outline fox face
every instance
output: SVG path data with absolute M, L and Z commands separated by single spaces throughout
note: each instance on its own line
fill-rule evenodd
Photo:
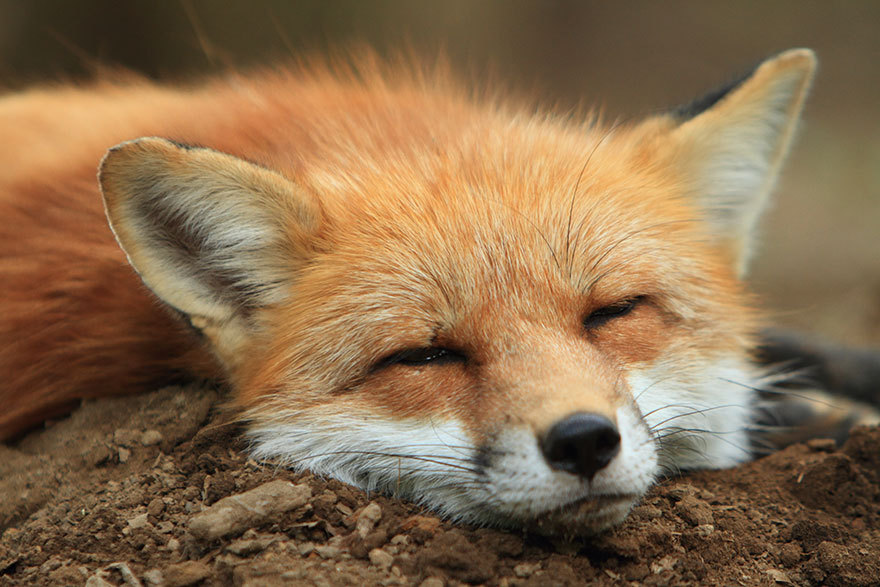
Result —
M 794 49 L 767 61 L 737 83 L 687 107 L 633 124 L 609 126 L 527 114 L 503 103 L 474 101 L 453 88 L 428 82 L 364 83 L 324 80 L 322 91 L 277 77 L 237 88 L 259 128 L 238 127 L 207 107 L 205 116 L 231 127 L 215 133 L 192 121 L 182 125 L 174 139 L 142 137 L 109 149 L 100 166 L 99 182 L 111 228 L 130 263 L 153 293 L 192 326 L 223 368 L 256 457 L 414 500 L 457 520 L 567 534 L 592 534 L 620 521 L 663 472 L 732 465 L 747 458 L 753 389 L 763 375 L 750 359 L 759 318 L 741 284 L 757 220 L 786 151 L 815 66 L 812 52 Z

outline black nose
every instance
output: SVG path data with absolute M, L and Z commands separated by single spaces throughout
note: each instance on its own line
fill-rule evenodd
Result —
M 614 423 L 601 415 L 589 413 L 573 413 L 555 424 L 546 435 L 542 443 L 542 451 L 551 467 L 592 479 L 594 475 L 611 461 L 619 451 L 620 443 L 620 436 Z

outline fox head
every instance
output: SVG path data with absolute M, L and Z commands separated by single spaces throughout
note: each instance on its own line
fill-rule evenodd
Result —
M 663 471 L 728 466 L 747 458 L 753 387 L 762 374 L 749 362 L 757 320 L 741 282 L 752 248 L 754 229 L 788 147 L 816 63 L 812 52 L 798 48 L 769 59 L 740 81 L 691 105 L 632 124 L 607 127 L 529 114 L 500 103 L 476 103 L 454 89 L 413 82 L 337 82 L 333 99 L 315 103 L 299 85 L 271 98 L 271 125 L 245 130 L 260 148 L 238 148 L 232 139 L 222 151 L 145 137 L 112 148 L 101 163 L 100 182 L 111 227 L 135 270 L 154 293 L 198 329 L 226 369 L 236 405 L 248 422 L 253 454 L 369 489 L 404 495 L 459 520 L 532 528 L 549 533 L 590 534 L 620 521 Z

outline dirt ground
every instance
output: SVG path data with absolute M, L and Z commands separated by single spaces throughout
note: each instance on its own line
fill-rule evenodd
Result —
M 594 540 L 573 542 L 450 524 L 408 503 L 361 492 L 341 484 L 248 461 L 237 429 L 216 410 L 219 392 L 208 388 L 169 388 L 144 396 L 89 402 L 69 417 L 0 450 L 0 585 L 281 585 L 578 585 L 582 584 L 679 585 L 880 585 L 880 428 L 859 428 L 841 448 L 821 439 L 798 445 L 733 470 L 704 472 L 664 481 L 651 492 L 623 526 Z
M 508 585 L 880 585 L 880 428 L 860 428 L 841 447 L 823 439 L 800 444 L 732 470 L 703 472 L 661 481 L 621 527 L 592 540 L 573 542 L 452 524 L 408 503 L 248 460 L 238 431 L 217 411 L 219 392 L 209 388 L 169 388 L 144 396 L 96 401 L 9 446 L 0 444 L 0 587 L 27 585 L 419 585 L 430 587 L 465 584 Z M 880 257 L 877 253 L 880 152 L 877 132 L 876 3 L 691 3 L 677 12 L 667 3 L 641 3 L 637 15 L 632 3 L 555 3 L 559 10 L 514 10 L 504 1 L 474 14 L 460 10 L 464 3 L 437 2 L 450 12 L 425 12 L 423 28 L 407 28 L 375 11 L 396 3 L 311 3 L 307 14 L 288 1 L 257 9 L 249 2 L 194 3 L 207 25 L 225 15 L 228 25 L 206 26 L 210 37 L 236 54 L 254 51 L 283 28 L 275 43 L 297 40 L 298 26 L 326 35 L 329 43 L 349 25 L 315 24 L 321 9 L 380 27 L 365 37 L 394 40 L 398 27 L 414 38 L 440 38 L 464 64 L 490 55 L 523 87 L 538 79 L 555 95 L 606 100 L 612 115 L 640 112 L 688 97 L 752 61 L 786 47 L 809 46 L 818 50 L 822 65 L 798 143 L 763 231 L 766 237 L 751 280 L 776 320 L 848 343 L 880 345 Z M 192 19 L 163 13 L 183 12 L 190 3 L 0 2 L 0 81 L 43 79 L 63 62 L 92 64 L 94 54 L 147 73 L 188 71 L 215 59 L 212 46 L 192 36 Z M 400 3 L 405 13 L 429 3 Z

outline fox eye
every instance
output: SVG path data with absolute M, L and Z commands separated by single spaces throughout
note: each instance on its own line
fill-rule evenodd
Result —
M 588 330 L 593 330 L 599 328 L 614 319 L 622 317 L 630 313 L 642 300 L 643 296 L 639 296 L 611 304 L 600 308 L 590 313 L 583 321 L 584 328 Z
M 464 355 L 456 351 L 450 349 L 439 347 L 424 347 L 422 348 L 409 349 L 392 354 L 379 362 L 376 367 L 382 367 L 395 364 L 407 366 L 420 366 L 430 364 L 443 364 L 462 361 L 465 359 Z

